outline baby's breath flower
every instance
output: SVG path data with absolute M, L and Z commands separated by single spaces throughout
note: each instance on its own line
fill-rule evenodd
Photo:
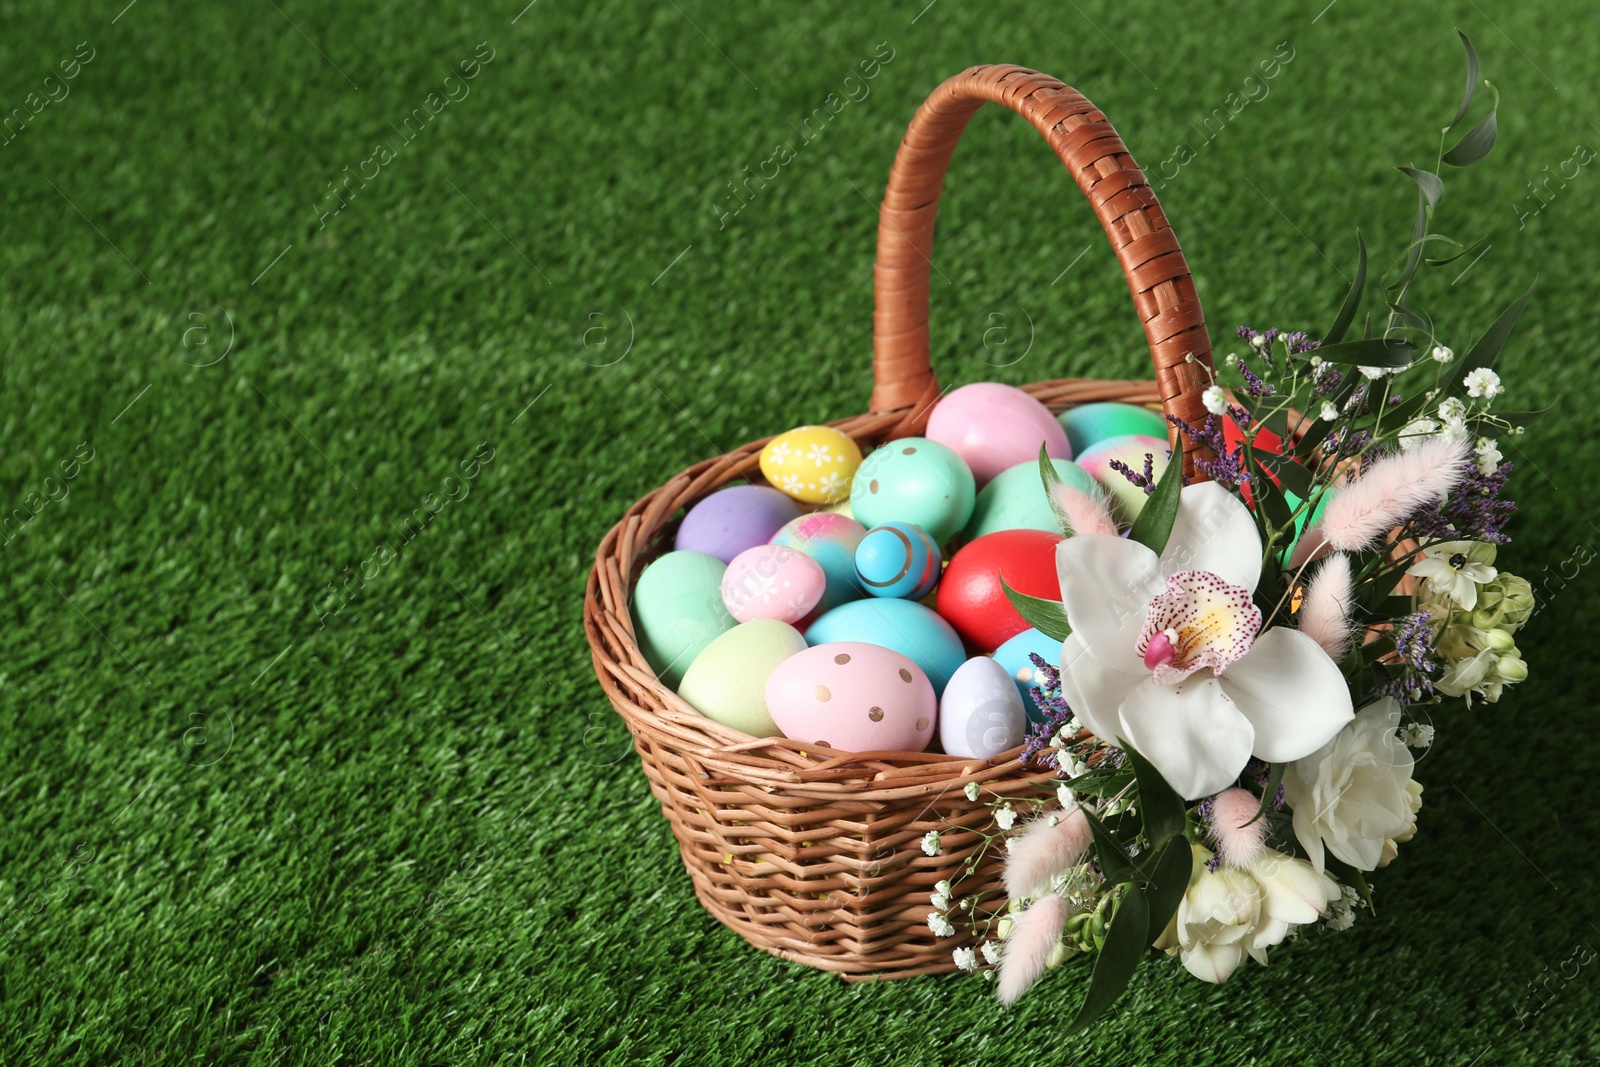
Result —
M 1431 745 L 1435 731 L 1434 727 L 1430 725 L 1417 723 L 1409 723 L 1400 730 L 1400 737 L 1403 743 L 1412 748 L 1426 748 Z
M 924 853 L 929 856 L 936 856 L 941 853 L 940 836 L 939 832 L 935 831 L 930 831 L 922 837 L 921 846 Z
M 936 913 L 928 916 L 928 927 L 937 937 L 949 937 L 954 935 L 956 929 L 944 915 Z
M 975 782 L 969 782 L 964 788 L 964 793 L 969 801 L 977 801 L 980 793 L 980 786 Z
M 1448 424 L 1457 424 L 1463 421 L 1468 413 L 1465 403 L 1459 398 L 1451 397 L 1443 401 L 1438 408 L 1438 415 L 1440 420 Z
M 1007 803 L 995 812 L 995 822 L 1002 831 L 1009 831 L 1015 823 L 1017 815 L 1011 804 Z
M 1440 345 L 1435 345 L 1431 350 L 1430 355 L 1433 360 L 1441 364 L 1449 363 L 1454 357 L 1453 350 L 1446 346 Z
M 930 897 L 932 906 L 940 911 L 947 911 L 950 906 L 950 899 L 945 893 L 935 892 Z
M 981 947 L 982 953 L 986 961 L 991 964 L 998 964 L 1001 953 L 1001 946 L 997 943 L 993 941 L 985 941 Z
M 1058 786 L 1057 793 L 1058 801 L 1064 809 L 1069 809 L 1075 804 L 1075 800 L 1071 791 L 1068 786 L 1063 784 Z
M 1215 415 L 1222 415 L 1227 412 L 1228 404 L 1226 394 L 1220 386 L 1212 385 L 1204 390 L 1202 394 L 1202 402 L 1208 412 Z
M 1469 397 L 1491 399 L 1504 391 L 1497 373 L 1486 367 L 1480 367 L 1467 374 L 1463 381 L 1466 386 Z
M 1486 475 L 1493 473 L 1497 469 L 1503 458 L 1502 454 L 1498 448 L 1496 440 L 1489 438 L 1479 438 L 1475 448 L 1475 453 L 1477 457 L 1477 466 L 1480 473 Z
M 1324 401 L 1320 410 L 1319 415 L 1322 420 L 1328 422 L 1333 422 L 1337 420 L 1339 416 L 1339 411 L 1336 405 L 1329 401 Z
M 976 952 L 971 947 L 963 947 L 955 950 L 953 956 L 954 961 L 961 970 L 968 972 L 975 971 L 978 965 Z
M 935 888 L 935 892 L 944 895 L 948 897 L 952 892 L 953 888 L 951 883 L 948 879 L 937 882 Z

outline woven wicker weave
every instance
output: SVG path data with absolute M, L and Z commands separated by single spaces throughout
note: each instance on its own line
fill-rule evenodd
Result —
M 699 900 L 716 918 L 751 943 L 781 957 L 853 978 L 890 978 L 949 971 L 959 940 L 936 938 L 926 926 L 934 883 L 956 878 L 979 844 L 990 809 L 965 799 L 963 786 L 977 781 L 988 795 L 1039 796 L 1051 789 L 1050 774 L 1022 765 L 1019 749 L 988 760 L 923 753 L 843 753 L 783 738 L 754 739 L 703 717 L 657 679 L 637 646 L 627 602 L 644 564 L 671 546 L 672 523 L 681 510 L 730 481 L 758 478 L 761 440 L 696 465 L 634 504 L 602 541 L 588 582 L 584 618 L 598 680 L 630 731 L 649 782 L 676 837 Z M 881 211 L 877 260 L 872 413 L 831 423 L 868 449 L 891 438 L 919 434 L 940 391 L 929 363 L 928 292 L 935 221 L 945 171 L 965 123 L 984 101 L 1002 104 L 1026 118 L 1046 137 L 1093 208 L 1117 254 L 1157 370 L 1155 382 L 1057 380 L 1025 387 L 1054 411 L 1103 400 L 1162 404 L 1168 413 L 1199 422 L 1211 353 L 1199 301 L 1181 251 L 1153 192 L 1108 121 L 1083 96 L 1053 78 L 1014 66 L 979 66 L 944 82 L 918 111 L 896 156 Z M 963 887 L 996 882 L 1000 857 L 990 853 Z M 941 831 L 943 854 L 927 857 L 919 843 L 928 830 Z M 1201 453 L 1184 441 L 1186 466 Z

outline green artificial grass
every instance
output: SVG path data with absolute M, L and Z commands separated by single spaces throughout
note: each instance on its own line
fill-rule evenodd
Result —
M 910 0 L 891 4 L 568 3 L 201 5 L 197 3 L 6 4 L 0 108 L 59 95 L 0 146 L 4 177 L 0 509 L 27 509 L 4 534 L 0 714 L 0 1063 L 13 1064 L 925 1063 L 1574 1065 L 1599 1059 L 1600 969 L 1563 963 L 1596 944 L 1596 580 L 1593 555 L 1599 182 L 1586 165 L 1531 216 L 1530 187 L 1599 137 L 1593 64 L 1600 28 L 1582 3 L 1039 4 Z M 620 723 L 593 680 L 579 610 L 595 544 L 630 502 L 694 461 L 765 433 L 863 411 L 868 397 L 875 206 L 905 122 L 938 81 L 977 62 L 1019 62 L 1062 76 L 1104 108 L 1147 169 L 1194 149 L 1160 186 L 1224 353 L 1237 323 L 1319 329 L 1336 311 L 1360 227 L 1383 262 L 1407 239 L 1414 193 L 1390 164 L 1430 161 L 1460 92 L 1459 26 L 1473 36 L 1503 97 L 1500 146 L 1485 164 L 1450 179 L 1439 226 L 1492 245 L 1476 264 L 1428 271 L 1417 295 L 1462 348 L 1538 273 L 1540 291 L 1500 364 L 1513 408 L 1553 408 L 1511 451 L 1524 506 L 1504 561 L 1550 590 L 1549 606 L 1522 635 L 1534 676 L 1495 708 L 1439 707 L 1419 836 L 1376 881 L 1379 912 L 1340 937 L 1315 935 L 1217 989 L 1148 963 L 1113 1015 L 1083 1035 L 1064 1031 L 1087 975 L 1080 959 L 1003 1013 L 980 978 L 850 986 L 752 950 L 700 910 Z M 1141 337 L 1115 264 L 1073 184 L 1027 124 L 993 107 L 973 120 L 947 185 L 934 278 L 933 348 L 945 382 L 1144 374 Z M 1214 138 L 1196 131 L 1284 42 L 1294 57 Z M 835 115 L 798 130 L 832 93 L 851 98 Z M 93 58 L 59 81 L 80 42 Z

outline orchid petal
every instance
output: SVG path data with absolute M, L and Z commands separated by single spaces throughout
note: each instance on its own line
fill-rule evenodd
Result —
M 1254 729 L 1254 755 L 1270 763 L 1287 762 L 1303 758 L 1325 745 L 1354 715 L 1350 691 L 1338 666 L 1308 635 L 1282 625 L 1264 631 L 1245 655 L 1231 665 L 1219 681 Z
M 1077 534 L 1057 546 L 1057 564 L 1064 606 L 1074 636 L 1080 636 L 1094 656 L 1107 666 L 1130 673 L 1143 670 L 1143 660 L 1135 648 L 1146 614 L 1146 605 L 1162 587 L 1157 556 L 1144 545 L 1109 535 Z
M 1118 711 L 1128 692 L 1148 678 L 1148 673 L 1130 674 L 1107 667 L 1090 652 L 1082 638 L 1075 632 L 1064 641 L 1061 660 L 1062 695 L 1080 723 L 1102 740 L 1114 743 L 1119 731 Z
M 1255 521 L 1246 506 L 1230 492 L 1212 481 L 1184 486 L 1171 533 L 1160 561 L 1161 574 L 1193 570 L 1208 571 L 1230 584 L 1254 591 L 1260 578 L 1262 547 Z
M 1233 784 L 1249 759 L 1255 739 L 1254 728 L 1215 679 L 1208 676 L 1198 680 L 1192 678 L 1175 686 L 1163 686 L 1150 681 L 1135 688 L 1123 700 L 1119 715 L 1124 738 L 1158 770 L 1175 791 L 1188 801 L 1209 796 Z

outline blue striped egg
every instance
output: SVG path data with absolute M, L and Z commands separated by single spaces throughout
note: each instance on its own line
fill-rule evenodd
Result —
M 872 596 L 919 600 L 933 590 L 940 577 L 942 560 L 939 548 L 922 528 L 912 523 L 894 521 L 870 529 L 855 548 L 855 567 L 863 587 Z

